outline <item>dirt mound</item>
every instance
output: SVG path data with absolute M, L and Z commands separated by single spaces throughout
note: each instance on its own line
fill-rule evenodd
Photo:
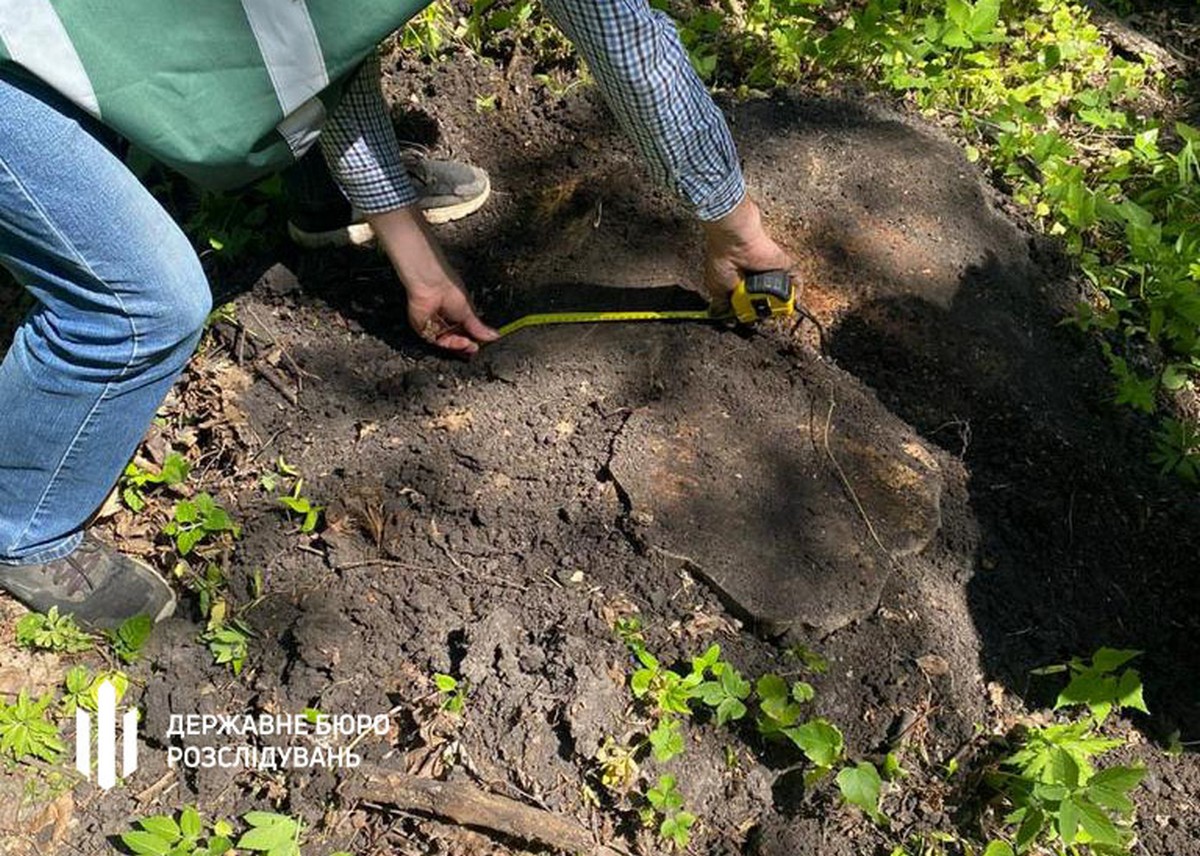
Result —
M 823 325 L 740 334 L 692 324 L 528 330 L 464 364 L 428 352 L 409 334 L 400 292 L 382 260 L 348 252 L 267 258 L 285 264 L 235 304 L 250 339 L 245 355 L 233 341 L 224 360 L 254 359 L 254 343 L 274 342 L 299 385 L 264 372 L 240 399 L 258 446 L 246 455 L 234 512 L 246 529 L 230 570 L 238 592 L 260 575 L 266 594 L 245 616 L 258 635 L 240 680 L 208 662 L 190 615 L 163 627 L 136 676 L 145 682 L 145 785 L 76 807 L 81 838 L 98 846 L 137 815 L 197 800 L 215 814 L 273 805 L 319 822 L 325 844 L 369 849 L 433 840 L 450 852 L 487 852 L 479 839 L 420 818 L 378 824 L 376 811 L 341 802 L 338 777 L 327 771 L 169 773 L 164 760 L 170 715 L 300 711 L 391 713 L 396 728 L 359 746 L 371 764 L 452 776 L 577 819 L 600 837 L 656 846 L 630 817 L 598 810 L 590 797 L 601 743 L 640 727 L 628 697 L 629 652 L 611 628 L 616 616 L 640 614 L 649 646 L 668 664 L 684 662 L 714 640 L 743 673 L 796 672 L 796 661 L 766 636 L 779 632 L 827 657 L 829 672 L 813 677 L 819 713 L 842 726 L 852 755 L 876 757 L 903 729 L 914 771 L 889 809 L 899 831 L 947 828 L 963 799 L 941 769 L 970 742 L 974 727 L 1048 700 L 1026 670 L 1109 644 L 1143 648 L 1152 733 L 1195 730 L 1197 646 L 1196 503 L 1145 468 L 1144 427 L 1108 406 L 1104 367 L 1090 344 L 1057 325 L 1075 293 L 1062 259 L 1014 225 L 955 147 L 933 130 L 880 106 L 796 97 L 757 101 L 731 109 L 751 182 L 775 229 L 802 260 L 808 305 Z M 425 141 L 490 169 L 495 204 L 440 233 L 489 317 L 502 320 L 539 288 L 691 282 L 700 262 L 697 230 L 677 204 L 647 183 L 588 89 L 553 99 L 520 67 L 508 74 L 468 62 L 408 69 L 390 80 L 394 100 L 443 136 Z M 839 809 L 830 788 L 803 789 L 787 757 L 759 747 L 754 734 L 691 721 L 677 766 L 644 765 L 646 776 L 675 771 L 704 853 L 868 853 L 884 839 L 856 813 Z M 1194 756 L 1166 760 L 1144 743 L 1130 752 L 1151 765 L 1154 785 L 1139 793 L 1141 843 L 1149 854 L 1187 853 L 1196 848 L 1193 799 L 1200 782 Z M 326 506 L 325 531 L 306 536 L 254 482 L 279 454 L 304 475 L 307 494 Z M 469 684 L 463 719 L 449 722 L 438 709 L 433 672 L 452 673 Z M 495 93 L 499 111 L 475 111 L 475 94 Z

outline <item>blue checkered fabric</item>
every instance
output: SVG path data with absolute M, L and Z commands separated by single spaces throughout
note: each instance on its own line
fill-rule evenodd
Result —
M 692 206 L 700 220 L 714 220 L 728 213 L 745 197 L 745 186 L 735 146 L 725 120 L 692 68 L 671 19 L 663 13 L 652 9 L 646 0 L 542 0 L 547 13 L 575 45 L 589 67 L 617 121 L 644 158 L 654 178 L 671 188 Z M 349 86 L 338 108 L 330 116 L 321 139 L 322 149 L 333 173 L 352 204 L 365 214 L 390 210 L 413 203 L 418 197 L 399 159 L 400 148 L 387 115 L 379 85 L 378 59 L 372 58 Z

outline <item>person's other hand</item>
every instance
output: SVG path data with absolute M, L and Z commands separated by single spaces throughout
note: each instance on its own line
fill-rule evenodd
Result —
M 465 355 L 476 353 L 480 344 L 497 340 L 500 334 L 480 321 L 471 305 L 460 278 L 446 259 L 419 210 L 409 207 L 369 216 L 368 220 L 407 292 L 409 321 L 415 331 L 425 340 L 451 351 Z
M 790 270 L 795 262 L 765 231 L 758 208 L 748 196 L 737 207 L 719 220 L 703 222 L 706 248 L 705 269 L 705 286 L 711 300 L 719 306 L 727 304 L 730 296 L 745 273 L 773 270 Z

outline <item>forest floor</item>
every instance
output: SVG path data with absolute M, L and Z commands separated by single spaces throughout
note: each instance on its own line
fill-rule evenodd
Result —
M 829 670 L 806 675 L 816 689 L 813 710 L 842 728 L 851 758 L 879 757 L 896 745 L 909 776 L 884 786 L 885 829 L 840 802 L 832 785 L 802 786 L 793 757 L 747 730 L 689 720 L 685 754 L 666 765 L 643 761 L 646 778 L 673 771 L 695 823 L 689 853 L 888 854 L 894 842 L 936 831 L 979 830 L 981 772 L 995 761 L 995 740 L 1019 722 L 1045 722 L 1061 680 L 1029 671 L 1108 647 L 1136 648 L 1151 715 L 1113 718 L 1105 730 L 1127 741 L 1119 758 L 1150 770 L 1136 794 L 1138 854 L 1200 853 L 1200 761 L 1164 747 L 1200 741 L 1200 502 L 1152 469 L 1138 416 L 1111 406 L 1110 378 L 1095 341 L 1060 323 L 1080 296 L 1078 281 L 1053 243 L 1034 234 L 942 132 L 886 103 L 853 91 L 818 97 L 796 92 L 726 106 L 752 188 L 775 234 L 797 258 L 810 320 L 740 332 L 694 323 L 527 329 L 462 362 L 429 351 L 409 332 L 401 292 L 384 260 L 368 252 L 275 250 L 214 274 L 214 288 L 233 297 L 233 318 L 215 324 L 142 451 L 150 462 L 191 447 L 200 481 L 244 527 L 224 571 L 255 635 L 241 676 L 210 662 L 194 597 L 157 630 L 130 673 L 132 700 L 143 709 L 141 767 L 127 786 L 105 793 L 81 782 L 9 840 L 16 852 L 107 853 L 134 818 L 195 804 L 212 817 L 265 807 L 305 818 L 313 853 L 519 853 L 535 847 L 411 811 L 395 812 L 348 793 L 349 770 L 167 769 L 171 716 L 284 712 L 391 713 L 393 730 L 357 745 L 367 764 L 459 780 L 575 820 L 602 841 L 636 853 L 663 852 L 651 831 L 599 790 L 596 755 L 606 737 L 623 738 L 645 717 L 628 692 L 629 650 L 612 628 L 617 618 L 637 614 L 649 648 L 668 664 L 685 662 L 714 642 L 745 675 L 803 673 L 796 651 L 819 651 Z M 447 64 L 385 63 L 385 83 L 400 125 L 437 153 L 478 163 L 492 175 L 494 198 L 479 214 L 438 231 L 487 319 L 494 323 L 601 288 L 695 283 L 701 262 L 698 230 L 678 204 L 651 184 L 588 86 L 554 97 L 520 61 L 503 71 L 465 56 Z M 284 459 L 325 512 L 317 533 L 301 533 L 262 484 Z M 7 629 L 0 637 L 0 690 L 57 683 L 59 660 L 14 649 Z M 148 524 L 123 509 L 102 524 L 126 547 L 164 561 L 175 556 Z M 452 673 L 468 686 L 462 717 L 439 711 L 433 673 Z M 6 628 L 20 609 L 0 600 Z

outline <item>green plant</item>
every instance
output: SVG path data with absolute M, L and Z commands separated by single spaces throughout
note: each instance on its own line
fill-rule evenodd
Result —
M 1021 854 L 1038 842 L 1057 842 L 1077 854 L 1084 845 L 1097 854 L 1126 854 L 1133 837 L 1131 827 L 1135 807 L 1130 796 L 1145 774 L 1142 768 L 1114 765 L 1097 772 L 1096 760 L 1124 744 L 1122 740 L 1103 736 L 1095 730 L 1114 712 L 1125 709 L 1146 710 L 1140 678 L 1135 670 L 1121 668 L 1140 653 L 1136 651 L 1100 648 L 1088 662 L 1076 657 L 1067 663 L 1036 670 L 1040 674 L 1069 674 L 1071 679 L 1059 695 L 1054 708 L 1085 707 L 1089 714 L 1077 721 L 1030 728 L 990 780 L 1012 807 L 1004 822 L 1017 826 L 1012 849 Z M 992 842 L 1001 854 L 1007 842 Z
M 176 504 L 172 519 L 163 529 L 164 534 L 172 538 L 180 555 L 186 556 L 205 540 L 214 537 L 227 534 L 235 538 L 240 537 L 240 528 L 226 511 L 207 493 L 201 493 L 191 500 L 183 500 Z
M 253 633 L 248 626 L 238 619 L 234 619 L 210 625 L 199 639 L 207 646 L 217 665 L 228 664 L 235 676 L 239 676 L 249 652 L 249 641 L 253 637 Z
M 324 507 L 316 505 L 308 498 L 302 495 L 303 479 L 297 479 L 290 494 L 278 498 L 279 503 L 291 512 L 301 516 L 300 531 L 304 533 L 310 533 L 314 531 L 318 523 L 320 514 Z
M 882 780 L 874 765 L 866 761 L 861 761 L 857 765 L 844 767 L 836 776 L 836 782 L 844 800 L 848 803 L 858 806 L 875 822 L 881 825 L 886 825 L 887 819 L 880 809 Z
M 237 841 L 237 847 L 268 856 L 300 856 L 300 844 L 303 825 L 299 819 L 273 813 L 257 811 L 251 811 L 243 815 L 243 820 L 251 827 Z
M 142 470 L 137 464 L 132 462 L 127 465 L 121 479 L 121 496 L 126 506 L 135 512 L 143 511 L 147 504 L 146 493 L 147 488 L 159 485 L 173 486 L 181 484 L 187 479 L 190 471 L 190 465 L 184 457 L 177 453 L 169 453 L 164 460 L 161 469 L 157 472 Z
M 10 704 L 0 703 L 0 758 L 18 761 L 28 756 L 49 762 L 56 761 L 65 748 L 58 735 L 58 726 L 47 718 L 47 710 L 53 702 L 53 695 L 48 693 L 33 701 L 25 690 L 21 690 L 15 703 Z
M 107 681 L 113 685 L 117 702 L 123 698 L 128 687 L 128 676 L 120 670 L 106 670 L 93 675 L 83 665 L 77 665 L 68 670 L 64 678 L 64 692 L 60 700 L 60 706 L 65 715 L 70 716 L 79 708 L 95 712 L 98 702 L 97 691 L 102 682 Z
M 176 818 L 169 815 L 157 815 L 138 819 L 135 824 L 141 828 L 121 833 L 122 842 L 137 856 L 223 856 L 234 848 L 231 840 L 232 828 L 228 822 L 220 821 L 212 825 L 211 834 L 205 835 L 206 826 L 195 808 L 186 806 Z
M 824 656 L 801 643 L 796 643 L 785 649 L 785 655 L 799 661 L 801 667 L 816 674 L 826 674 L 829 669 L 829 662 Z
M 676 717 L 664 715 L 658 721 L 648 734 L 647 739 L 655 759 L 661 762 L 666 762 L 684 752 L 684 739 L 682 734 L 680 721 Z
M 640 644 L 633 648 L 635 655 L 642 665 L 631 676 L 630 687 L 635 698 L 642 698 L 648 695 L 654 700 L 657 710 L 662 714 L 674 713 L 687 714 L 691 712 L 688 704 L 692 691 L 703 681 L 703 673 L 694 670 L 685 677 L 662 666 L 656 657 Z
M 435 684 L 442 697 L 441 709 L 456 715 L 462 715 L 465 705 L 467 690 L 467 683 L 465 679 L 461 681 L 448 674 L 436 673 L 432 676 Z
M 185 585 L 196 594 L 201 615 L 208 620 L 215 611 L 224 616 L 225 604 L 224 596 L 227 586 L 227 580 L 221 567 L 214 562 L 207 562 L 202 573 L 194 572 L 188 567 L 181 564 L 177 570 L 186 574 Z
M 206 245 L 206 252 L 216 253 L 219 258 L 234 260 L 253 250 L 263 248 L 272 237 L 272 224 L 282 222 L 280 209 L 283 194 L 281 179 L 277 174 L 245 190 L 229 193 L 202 191 L 193 214 L 184 224 L 184 231 L 196 241 Z
M 31 612 L 18 620 L 15 630 L 16 641 L 23 647 L 60 653 L 78 653 L 92 649 L 95 643 L 95 637 L 79 628 L 72 615 L 60 615 L 57 606 L 52 606 L 46 614 Z
M 1200 428 L 1178 420 L 1166 418 L 1155 435 L 1155 450 L 1151 456 L 1151 461 L 1160 467 L 1164 474 L 1173 473 L 1192 483 L 1200 482 Z
M 1127 709 L 1149 713 L 1145 703 L 1140 675 L 1136 669 L 1124 669 L 1117 675 L 1117 671 L 1125 664 L 1140 655 L 1141 651 L 1101 648 L 1095 652 L 1090 661 L 1074 658 L 1066 664 L 1049 666 L 1033 671 L 1039 675 L 1069 673 L 1071 677 L 1066 687 L 1059 693 L 1054 706 L 1055 710 L 1075 705 L 1082 705 L 1088 708 L 1096 725 L 1101 725 L 1111 713 Z
M 643 819 L 652 824 L 656 814 L 662 818 L 659 828 L 659 834 L 662 839 L 680 850 L 685 849 L 690 839 L 690 830 L 695 821 L 695 816 L 683 810 L 683 798 L 677 788 L 675 776 L 664 775 L 659 780 L 657 785 L 647 790 L 645 795 L 650 808 Z
M 1004 820 L 1018 826 L 1014 846 L 1021 853 L 1041 836 L 1048 834 L 1059 839 L 1066 848 L 1076 844 L 1093 844 L 1123 852 L 1132 838 L 1129 826 L 1134 807 L 1128 795 L 1140 782 L 1145 770 L 1118 766 L 1096 773 L 1091 760 L 1120 745 L 1122 741 L 1096 736 L 1090 732 L 1091 722 L 1083 722 L 1032 729 L 1021 747 L 1003 762 L 1016 773 L 999 776 L 999 786 L 1015 808 Z
M 133 663 L 137 659 L 153 628 L 153 621 L 151 617 L 146 615 L 138 615 L 125 620 L 116 630 L 108 633 L 108 637 L 114 652 L 123 663 Z
M 751 685 L 730 663 L 716 660 L 719 650 L 718 645 L 713 645 L 699 661 L 693 663 L 693 671 L 699 666 L 702 675 L 706 665 L 716 679 L 700 682 L 692 692 L 692 696 L 716 711 L 718 727 L 728 722 L 742 719 L 748 713 L 745 702 L 751 691 Z

